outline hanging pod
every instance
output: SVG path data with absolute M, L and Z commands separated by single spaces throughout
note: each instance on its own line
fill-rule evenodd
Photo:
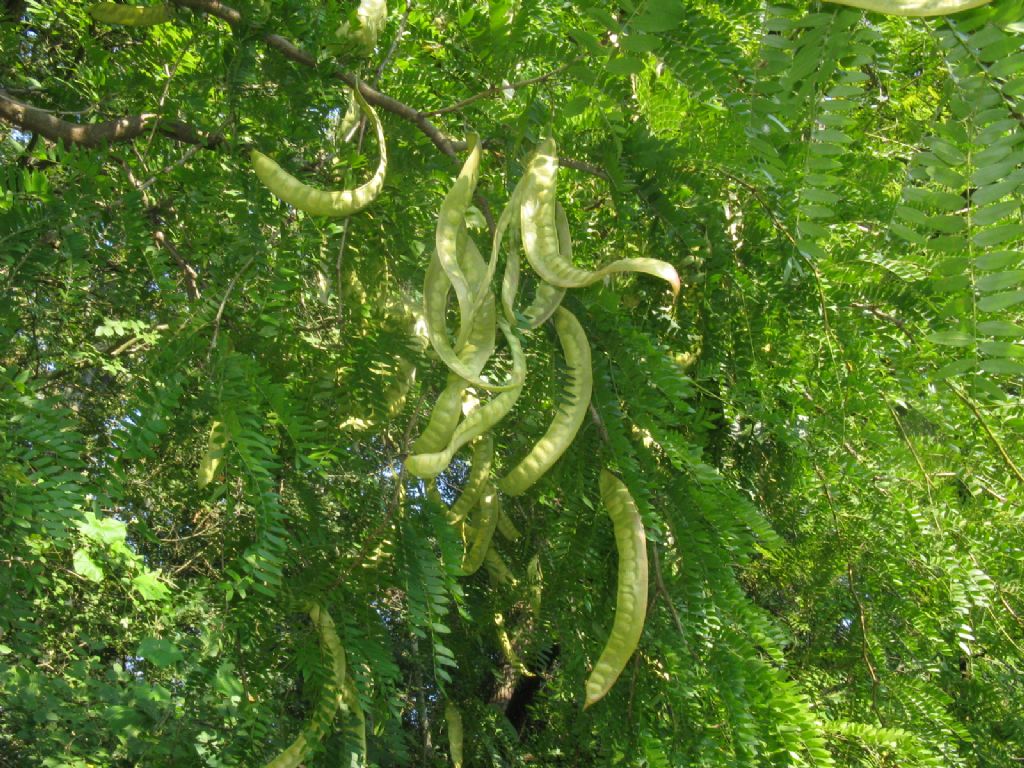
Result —
M 582 288 L 599 281 L 611 274 L 623 272 L 639 272 L 658 277 L 669 282 L 675 296 L 681 287 L 677 271 L 665 261 L 644 257 L 620 259 L 594 271 L 580 269 L 565 258 L 559 248 L 556 203 L 558 161 L 554 139 L 542 141 L 528 167 L 526 175 L 527 187 L 523 195 L 520 209 L 523 247 L 529 262 L 538 275 L 553 286 L 565 288 Z
M 831 2 L 854 7 L 879 13 L 889 15 L 913 17 L 928 17 L 954 14 L 987 4 L 991 0 L 827 0 Z
M 635 503 L 625 485 L 607 470 L 602 470 L 599 481 L 602 501 L 613 524 L 618 555 L 618 569 L 616 603 L 612 630 L 605 646 L 586 683 L 585 709 L 600 700 L 612 687 L 639 643 L 645 621 L 648 595 L 648 569 L 645 531 Z
M 109 2 L 102 2 L 91 5 L 87 10 L 93 19 L 100 23 L 129 26 L 151 26 L 165 23 L 173 19 L 174 13 L 173 8 L 166 4 L 160 4 L 145 6 L 135 6 Z
M 356 188 L 337 191 L 321 190 L 303 183 L 283 169 L 272 159 L 255 149 L 250 153 L 253 167 L 258 177 L 271 193 L 284 202 L 311 215 L 319 215 L 331 217 L 347 217 L 359 212 L 375 200 L 383 188 L 387 167 L 387 150 L 382 125 L 376 113 L 363 97 L 357 85 L 353 90 L 353 95 L 374 126 L 378 137 L 380 157 L 376 172 L 367 182 Z
M 554 323 L 570 374 L 569 401 L 564 407 L 560 405 L 548 429 L 519 464 L 497 483 L 502 492 L 512 496 L 521 495 L 540 479 L 561 456 L 573 441 L 586 415 L 591 396 L 592 382 L 591 350 L 584 330 L 574 315 L 560 306 L 555 313 Z

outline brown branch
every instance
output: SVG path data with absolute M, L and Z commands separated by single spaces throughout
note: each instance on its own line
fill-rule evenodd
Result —
M 185 260 L 174 245 L 166 236 L 162 230 L 157 230 L 153 232 L 154 241 L 168 251 L 183 273 L 188 298 L 193 301 L 202 298 L 197 283 L 198 276 L 194 269 Z
M 182 121 L 161 119 L 159 115 L 152 113 L 132 115 L 97 123 L 79 124 L 60 119 L 49 111 L 29 105 L 0 90 L 0 118 L 26 131 L 35 133 L 53 141 L 60 141 L 69 146 L 95 147 L 107 143 L 132 140 L 140 136 L 149 129 L 155 129 L 161 133 L 183 143 L 199 145 L 211 149 L 223 143 L 223 135 L 203 132 Z
M 377 90 L 350 73 L 336 66 L 332 75 L 352 88 L 358 87 L 368 103 L 398 116 L 411 123 L 429 138 L 441 152 L 455 159 L 459 151 L 465 148 L 465 142 L 452 141 L 421 112 Z M 173 0 L 174 4 L 214 16 L 225 21 L 233 28 L 243 25 L 243 16 L 239 11 L 216 0 Z M 264 42 L 290 60 L 307 67 L 317 68 L 316 57 L 301 49 L 285 37 L 272 33 L 262 35 Z

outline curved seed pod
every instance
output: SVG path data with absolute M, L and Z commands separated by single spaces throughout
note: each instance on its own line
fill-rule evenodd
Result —
M 108 24 L 134 26 L 151 26 L 165 23 L 173 19 L 174 13 L 170 5 L 162 4 L 147 6 L 132 6 L 109 2 L 100 2 L 89 7 L 88 11 L 92 18 L 98 22 Z
M 492 486 L 488 484 L 481 496 L 478 510 L 470 526 L 471 536 L 469 548 L 464 557 L 462 565 L 463 575 L 470 575 L 476 572 L 483 563 L 496 527 L 500 511 L 500 501 L 496 492 Z
M 485 433 L 475 444 L 471 460 L 471 471 L 459 497 L 450 508 L 448 518 L 454 524 L 462 522 L 477 504 L 489 480 L 493 461 L 493 439 L 490 433 Z
M 494 344 L 488 344 L 488 337 L 493 340 L 494 317 L 495 313 L 493 295 L 481 305 L 477 315 L 483 315 L 478 326 L 476 314 L 466 325 L 466 315 L 462 314 L 464 326 L 467 330 L 467 337 L 460 353 L 456 352 L 449 340 L 445 321 L 449 289 L 452 284 L 441 266 L 439 255 L 435 254 L 428 267 L 424 283 L 424 315 L 428 338 L 433 349 L 451 371 L 471 385 L 493 391 L 511 390 L 522 383 L 513 374 L 506 383 L 497 384 L 480 379 L 480 371 L 485 363 L 484 352 L 489 357 Z
M 487 549 L 484 559 L 484 565 L 492 584 L 499 585 L 515 586 L 517 582 L 512 572 L 495 548 L 492 546 Z
M 523 313 L 527 328 L 534 329 L 546 322 L 560 305 L 566 293 L 566 289 L 543 281 L 537 288 L 534 300 L 528 308 Z M 564 208 L 556 202 L 556 231 L 560 258 L 569 263 L 572 263 L 572 245 L 569 224 Z
M 448 443 L 461 417 L 462 395 L 467 385 L 464 379 L 453 374 L 449 374 L 447 385 L 438 397 L 432 410 L 428 424 L 422 433 L 412 444 L 413 454 L 430 453 L 442 450 Z
M 447 726 L 450 755 L 454 768 L 461 768 L 463 759 L 463 723 L 461 714 L 458 708 L 450 700 L 445 703 L 445 718 Z
M 197 484 L 200 489 L 205 488 L 214 478 L 222 462 L 224 450 L 228 441 L 227 429 L 222 422 L 214 420 L 208 438 L 208 444 L 206 452 L 201 460 L 198 472 Z
M 925 17 L 954 14 L 986 4 L 991 0 L 828 0 L 832 2 L 889 15 L 915 17 Z
M 502 297 L 503 311 L 507 320 L 511 323 L 517 323 L 518 319 L 523 328 L 534 330 L 548 320 L 561 303 L 567 290 L 542 281 L 537 286 L 533 302 L 523 311 L 521 319 L 516 317 L 513 305 L 519 282 L 520 264 L 517 244 L 513 243 L 508 256 L 502 284 Z M 568 220 L 561 205 L 557 205 L 557 216 L 556 225 L 560 255 L 571 263 L 572 249 Z
M 325 687 L 320 700 L 308 724 L 290 745 L 266 764 L 265 768 L 295 768 L 309 756 L 314 745 L 319 742 L 333 721 L 338 708 L 345 682 L 346 672 L 345 656 L 332 619 L 326 611 L 316 603 L 312 603 L 309 608 L 309 615 L 318 632 L 321 648 L 331 657 L 332 677 L 331 684 Z
M 569 389 L 570 403 L 564 407 L 560 406 L 545 434 L 539 439 L 530 452 L 517 466 L 497 483 L 502 492 L 512 496 L 521 495 L 540 479 L 561 456 L 573 441 L 586 415 L 592 391 L 592 373 L 590 348 L 585 332 L 573 314 L 560 306 L 555 313 L 554 322 L 569 370 L 571 379 Z
M 397 357 L 397 372 L 395 380 L 386 388 L 384 395 L 384 400 L 389 415 L 393 416 L 400 413 L 405 404 L 407 395 L 415 380 L 416 374 L 416 366 L 404 357 Z
M 526 361 L 519 341 L 507 326 L 502 323 L 502 330 L 508 342 L 513 360 L 512 378 L 520 383 L 509 390 L 500 392 L 479 408 L 468 415 L 456 428 L 448 445 L 439 452 L 410 455 L 405 462 L 405 467 L 413 475 L 426 479 L 434 477 L 447 467 L 458 450 L 472 440 L 487 432 L 505 416 L 515 404 L 521 392 L 526 371 Z
M 506 512 L 503 507 L 497 523 L 498 532 L 507 540 L 511 542 L 517 541 L 522 535 Z
M 386 22 L 387 14 L 387 8 L 385 0 L 362 0 L 357 10 L 357 15 L 360 26 L 352 31 L 348 22 L 344 22 L 339 26 L 336 34 L 338 38 L 350 41 L 368 51 L 372 50 L 376 45 L 378 37 Z
M 435 239 L 437 260 L 455 291 L 463 322 L 468 325 L 472 318 L 474 308 L 470 306 L 471 288 L 458 260 L 460 240 L 465 236 L 465 217 L 477 184 L 481 153 L 479 138 L 474 132 L 467 136 L 468 156 L 454 184 L 447 194 L 440 208 Z
M 528 177 L 524 175 L 515 186 L 496 224 L 490 260 L 487 266 L 487 273 L 483 287 L 489 286 L 495 272 L 499 254 L 506 232 L 513 221 L 521 206 L 522 199 L 528 187 Z M 513 306 L 519 283 L 519 260 L 518 249 L 514 242 L 508 258 L 502 284 L 502 298 L 503 310 L 507 321 L 511 324 L 516 324 Z
M 607 470 L 602 470 L 599 481 L 603 503 L 613 523 L 619 560 L 615 616 L 610 637 L 586 683 L 585 709 L 599 700 L 608 692 L 619 676 L 638 644 L 645 620 L 648 594 L 648 568 L 645 531 L 635 504 L 626 486 Z
M 595 271 L 582 270 L 560 256 L 556 219 L 556 181 L 558 166 L 555 143 L 552 139 L 546 139 L 540 144 L 527 172 L 528 188 L 523 197 L 521 208 L 521 223 L 524 251 L 533 269 L 548 283 L 562 288 L 581 288 L 592 284 L 611 274 L 621 272 L 641 272 L 664 279 L 671 284 L 674 296 L 679 291 L 680 281 L 675 269 L 667 262 L 650 258 L 632 258 L 617 260 Z
M 432 411 L 428 425 L 412 447 L 413 453 L 429 453 L 441 450 L 447 445 L 461 417 L 463 393 L 470 383 L 455 373 L 450 373 L 445 388 L 439 396 Z M 494 351 L 495 344 L 496 310 L 493 296 L 489 296 L 474 316 L 468 330 L 465 323 L 460 325 L 455 351 L 460 361 L 478 375 Z M 479 280 L 485 269 L 483 259 L 472 240 L 467 239 L 467 246 L 459 258 L 467 278 L 472 284 Z M 442 322 L 442 318 L 435 317 L 433 323 Z M 442 304 L 447 305 L 447 290 Z
M 380 160 L 376 171 L 369 181 L 356 188 L 338 191 L 325 191 L 306 185 L 280 167 L 276 162 L 257 150 L 252 150 L 251 157 L 256 174 L 270 192 L 283 201 L 309 214 L 336 217 L 347 217 L 360 211 L 375 200 L 383 188 L 387 166 L 387 154 L 383 127 L 376 113 L 365 100 L 358 87 L 353 89 L 354 97 L 375 127 L 380 149 Z
M 342 709 L 354 715 L 357 721 L 353 730 L 359 747 L 360 753 L 358 757 L 353 757 L 351 766 L 365 766 L 367 754 L 366 729 L 365 715 L 360 704 L 354 682 L 350 675 L 346 675 L 342 691 Z
M 338 123 L 335 135 L 337 140 L 341 142 L 349 142 L 354 135 L 355 131 L 362 113 L 358 102 L 353 95 L 349 102 L 346 111 L 340 119 Z

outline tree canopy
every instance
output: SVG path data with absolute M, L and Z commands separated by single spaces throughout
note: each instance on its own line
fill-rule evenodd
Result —
M 65 0 L 3 0 L 0 20 L 0 764 L 51 766 L 329 766 L 1012 766 L 1024 759 L 1023 264 L 1024 2 L 999 0 L 955 14 L 908 17 L 821 2 L 626 0 L 612 5 L 524 0 L 363 1 L 179 0 L 136 7 Z M 344 200 L 314 190 L 357 190 L 358 210 L 334 217 Z M 577 278 L 625 258 L 647 269 Z M 509 476 L 528 455 L 547 471 Z

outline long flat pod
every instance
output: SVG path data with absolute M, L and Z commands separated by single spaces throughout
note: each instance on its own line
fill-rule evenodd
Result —
M 635 503 L 625 485 L 607 470 L 602 470 L 599 481 L 602 501 L 613 523 L 619 560 L 615 616 L 610 637 L 586 683 L 585 709 L 601 699 L 615 683 L 638 644 L 645 621 L 648 593 L 648 569 L 645 531 Z
M 470 383 L 454 372 L 449 374 L 446 386 L 436 401 L 427 426 L 413 445 L 413 453 L 429 453 L 441 450 L 447 445 L 461 417 L 463 393 Z M 474 315 L 467 329 L 465 322 L 460 325 L 455 347 L 455 353 L 460 361 L 478 375 L 494 351 L 495 345 L 496 317 L 495 299 L 491 293 Z M 468 279 L 473 283 L 480 279 L 485 269 L 483 259 L 472 240 L 467 240 L 467 246 L 460 255 L 460 262 Z M 429 334 L 430 323 L 443 323 L 443 318 L 436 317 L 426 323 Z M 446 307 L 447 292 L 443 301 Z
M 584 330 L 574 315 L 560 306 L 554 314 L 554 323 L 570 373 L 569 404 L 564 407 L 559 407 L 548 429 L 519 464 L 498 482 L 499 489 L 506 494 L 514 496 L 522 494 L 541 478 L 561 456 L 573 441 L 586 415 L 590 401 L 592 386 L 591 349 Z
M 470 531 L 469 546 L 464 557 L 462 565 L 462 571 L 464 575 L 470 575 L 476 572 L 483 563 L 487 552 L 490 547 L 500 514 L 500 500 L 496 491 L 492 485 L 487 484 L 482 492 L 477 510 L 469 527 Z
M 524 251 L 533 269 L 548 283 L 561 288 L 582 288 L 599 281 L 608 275 L 623 272 L 641 272 L 669 281 L 675 295 L 679 291 L 680 281 L 676 270 L 668 263 L 660 260 L 642 257 L 617 260 L 595 271 L 580 269 L 564 258 L 559 251 L 556 217 L 556 202 L 558 161 L 554 141 L 550 138 L 542 141 L 529 165 L 526 176 L 529 184 L 522 197 L 521 212 L 521 226 Z
M 448 735 L 450 755 L 454 768 L 461 768 L 463 760 L 463 722 L 461 712 L 449 699 L 445 705 L 445 717 Z
M 454 524 L 462 522 L 479 501 L 485 487 L 489 483 L 494 452 L 493 447 L 493 437 L 487 432 L 479 438 L 475 444 L 473 450 L 470 473 L 460 495 L 449 510 L 448 520 Z
M 88 11 L 92 18 L 101 23 L 131 26 L 151 26 L 165 23 L 173 19 L 174 12 L 170 5 L 160 4 L 145 6 L 126 5 L 112 2 L 100 2 L 89 7 Z
M 533 301 L 522 313 L 521 317 L 516 316 L 514 306 L 515 297 L 518 291 L 520 272 L 518 242 L 514 240 L 510 249 L 502 282 L 502 302 L 504 314 L 509 323 L 517 323 L 529 330 L 534 330 L 548 320 L 564 299 L 566 289 L 552 285 L 542 280 L 537 284 Z M 571 263 L 572 257 L 572 247 L 568 221 L 562 205 L 556 205 L 556 227 L 560 256 Z
M 197 484 L 200 489 L 204 488 L 213 481 L 223 460 L 224 452 L 228 442 L 228 434 L 225 426 L 220 420 L 214 420 L 208 438 L 207 449 L 200 463 L 197 479 Z
M 460 423 L 453 434 L 450 442 L 443 450 L 431 453 L 410 455 L 405 462 L 406 469 L 413 475 L 426 479 L 434 477 L 447 467 L 458 450 L 472 440 L 487 432 L 505 416 L 515 404 L 522 390 L 526 372 L 526 360 L 519 340 L 503 322 L 501 328 L 508 342 L 513 360 L 512 377 L 519 382 L 513 389 L 499 392 L 487 402 L 471 413 Z
M 365 100 L 357 86 L 353 91 L 353 95 L 376 129 L 379 146 L 380 158 L 376 172 L 368 181 L 356 188 L 337 191 L 321 190 L 303 183 L 280 167 L 276 162 L 257 150 L 252 150 L 251 157 L 256 174 L 270 192 L 283 201 L 309 214 L 333 217 L 347 217 L 360 211 L 375 200 L 383 188 L 387 167 L 387 150 L 382 125 L 375 111 Z
M 514 374 L 505 382 L 495 383 L 480 378 L 481 359 L 476 354 L 477 350 L 486 351 L 488 358 L 493 347 L 486 344 L 485 333 L 481 329 L 479 342 L 473 339 L 477 334 L 471 330 L 464 343 L 473 345 L 473 349 L 464 349 L 458 353 L 449 339 L 446 324 L 447 302 L 451 283 L 441 265 L 439 255 L 435 253 L 427 269 L 424 284 L 424 315 L 428 338 L 433 349 L 452 372 L 474 386 L 493 391 L 511 390 L 522 383 Z M 477 313 L 468 320 L 471 329 L 475 326 L 476 314 L 484 315 L 484 329 L 488 324 L 492 330 L 495 315 L 493 295 L 489 294 L 489 300 L 484 301 Z M 462 315 L 463 324 L 467 322 L 467 315 Z M 475 248 L 472 244 L 467 244 L 467 248 Z
M 317 603 L 312 603 L 309 608 L 309 615 L 318 633 L 321 647 L 331 659 L 332 677 L 330 684 L 326 685 L 322 693 L 321 698 L 307 725 L 291 744 L 266 764 L 265 768 L 295 768 L 307 758 L 333 721 L 343 694 L 346 676 L 346 667 L 345 656 L 332 619 L 326 611 Z
M 459 262 L 458 255 L 460 238 L 465 235 L 465 217 L 477 185 L 481 153 L 479 139 L 475 132 L 467 136 L 468 156 L 454 184 L 445 197 L 439 213 L 435 239 L 437 260 L 454 288 L 462 317 L 466 323 L 470 322 L 475 308 L 470 306 L 472 290 Z
M 978 7 L 987 4 L 991 0 L 828 0 L 832 2 L 889 15 L 916 17 L 927 17 L 953 14 Z

